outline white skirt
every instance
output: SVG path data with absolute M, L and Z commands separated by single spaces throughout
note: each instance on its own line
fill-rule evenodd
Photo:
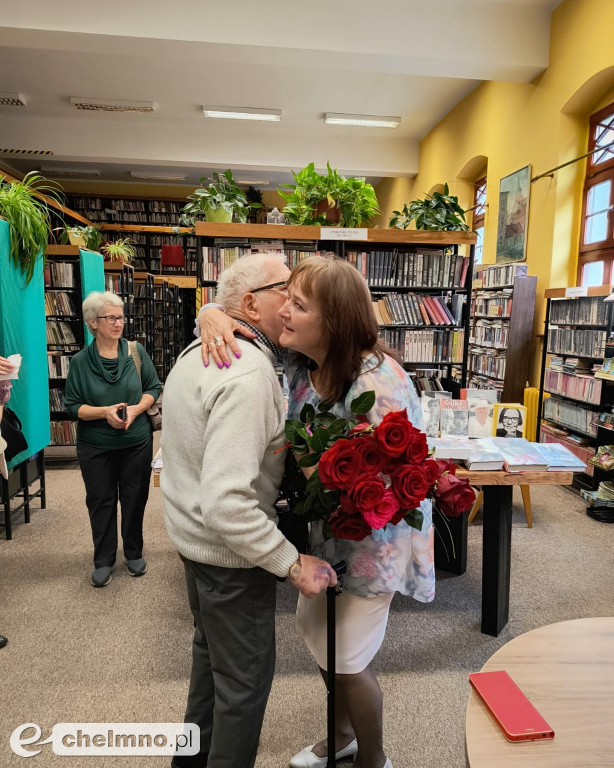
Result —
M 357 596 L 345 591 L 336 598 L 336 672 L 340 674 L 356 674 L 364 670 L 370 663 L 381 646 L 386 630 L 390 604 L 394 593 L 368 598 Z M 327 670 L 326 593 L 322 592 L 310 601 L 299 594 L 297 609 L 297 625 L 309 650 L 321 669 Z

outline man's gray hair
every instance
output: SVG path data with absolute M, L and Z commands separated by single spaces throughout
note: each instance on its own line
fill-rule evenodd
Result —
M 102 292 L 96 291 L 91 291 L 82 304 L 83 317 L 91 332 L 95 335 L 95 332 L 91 325 L 100 315 L 105 305 L 111 305 L 123 309 L 124 303 L 122 299 L 114 293 L 109 291 Z
M 268 281 L 266 265 L 272 260 L 277 259 L 286 264 L 286 258 L 284 254 L 269 252 L 251 254 L 239 258 L 221 273 L 218 283 L 215 301 L 223 305 L 226 312 L 230 314 L 240 309 L 242 298 L 244 294 L 262 286 Z

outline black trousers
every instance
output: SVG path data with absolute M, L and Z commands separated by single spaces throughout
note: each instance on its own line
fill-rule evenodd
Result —
M 273 678 L 275 663 L 275 618 L 276 580 L 274 575 L 260 568 L 230 569 L 202 564 L 182 558 L 184 563 L 189 601 L 195 623 L 192 667 L 185 721 L 199 725 L 201 736 L 200 753 L 209 753 L 207 768 L 254 768 L 262 724 Z
M 143 543 L 143 518 L 149 492 L 153 443 L 153 437 L 136 446 L 115 450 L 104 450 L 85 444 L 77 444 L 77 453 L 86 490 L 86 502 L 91 524 L 94 547 L 94 564 L 96 568 L 114 565 L 118 546 L 117 517 L 117 502 L 121 503 L 121 532 L 125 559 L 132 560 L 142 557 Z

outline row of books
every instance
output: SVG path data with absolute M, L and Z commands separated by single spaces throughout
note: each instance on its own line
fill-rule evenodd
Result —
M 578 430 L 588 435 L 593 436 L 597 436 L 597 427 L 593 425 L 595 415 L 594 411 L 587 410 L 571 403 L 567 401 L 561 400 L 554 396 L 551 396 L 544 401 L 544 418 L 549 419 L 565 426 L 572 430 Z
M 58 421 L 51 421 L 50 428 L 50 445 L 72 445 L 76 444 L 76 436 L 77 422 L 72 422 L 68 420 L 62 420 Z
M 545 371 L 544 387 L 546 391 L 552 394 L 556 394 L 593 404 L 599 404 L 601 400 L 602 388 L 602 382 L 590 375 L 571 375 L 548 367 Z
M 586 474 L 592 476 L 594 472 L 593 465 L 588 463 L 595 454 L 595 450 L 594 446 L 590 444 L 590 438 L 572 433 L 565 429 L 553 424 L 542 422 L 540 428 L 540 438 L 541 442 L 550 443 L 560 443 L 587 465 Z
M 132 270 L 130 272 L 126 274 L 120 272 L 116 273 L 105 273 L 105 289 L 121 295 L 134 295 L 134 282 Z
M 444 390 L 441 380 L 442 370 L 437 368 L 427 369 L 421 369 L 419 368 L 415 371 L 410 373 L 410 375 L 416 391 L 419 395 L 423 393 L 443 392 Z
M 614 483 L 611 481 L 602 481 L 596 490 L 580 489 L 581 496 L 587 501 L 590 507 L 607 507 L 614 508 Z
M 426 425 L 425 429 L 427 436 L 457 439 L 468 438 L 479 438 L 492 436 L 503 437 L 523 437 L 526 421 L 526 407 L 516 403 L 499 403 L 497 390 L 478 390 L 470 389 L 471 396 L 465 399 L 453 399 L 449 392 L 426 392 L 422 394 L 421 405 Z
M 52 321 L 48 320 L 46 323 L 46 332 L 47 344 L 54 345 L 75 345 L 77 342 L 72 328 L 69 322 L 61 321 Z
M 408 252 L 395 249 L 391 251 L 346 251 L 346 257 L 363 275 L 371 287 L 393 287 L 397 286 L 441 288 L 464 287 L 469 259 L 448 249 L 444 250 L 425 250 L 421 252 Z
M 587 357 L 600 358 L 604 357 L 605 343 L 607 336 L 606 330 L 597 330 L 549 327 L 548 336 L 548 353 L 576 355 Z
M 523 438 L 494 438 L 447 440 L 443 438 L 431 438 L 428 443 L 434 448 L 434 459 L 451 459 L 463 462 L 470 471 L 484 471 L 504 469 L 508 472 L 537 471 L 576 472 L 585 472 L 586 465 L 563 445 L 530 442 Z
M 508 344 L 510 325 L 502 319 L 495 320 L 479 319 L 475 324 L 473 342 L 478 346 L 506 349 Z
M 509 286 L 513 285 L 515 277 L 526 277 L 528 274 L 528 266 L 525 264 L 508 264 L 493 266 L 479 265 L 474 268 L 473 288 L 496 288 Z
M 550 311 L 550 323 L 555 325 L 559 324 L 564 325 L 606 325 L 608 317 L 608 307 L 604 302 L 602 297 L 580 297 L 572 300 L 566 299 L 559 300 L 555 299 L 551 300 Z
M 422 294 L 406 293 L 401 294 L 391 293 L 373 301 L 373 306 L 379 325 L 405 324 L 410 325 L 460 325 L 462 321 L 462 312 L 466 297 L 462 294 L 453 294 L 447 297 Z
M 56 388 L 51 388 L 49 391 L 49 402 L 50 410 L 56 412 L 65 412 L 65 394 L 64 389 Z
M 44 271 L 44 283 L 45 287 L 67 288 L 71 288 L 75 287 L 75 270 L 76 264 L 72 262 L 68 262 L 52 261 L 48 260 L 45 264 Z
M 60 378 L 64 379 L 67 377 L 71 358 L 73 356 L 66 355 L 59 351 L 48 351 L 47 354 L 49 378 Z
M 75 308 L 71 296 L 64 291 L 49 291 L 45 293 L 45 315 L 75 315 Z
M 506 352 L 497 350 L 490 348 L 473 348 L 470 354 L 470 367 L 473 375 L 480 375 L 490 377 L 495 379 L 504 380 L 506 367 Z
M 398 352 L 403 362 L 436 363 L 443 363 L 462 362 L 464 339 L 464 330 L 459 329 L 415 330 L 389 329 L 380 329 L 380 336 L 385 344 Z
M 500 291 L 496 293 L 476 291 L 475 297 L 474 314 L 492 317 L 509 317 L 511 312 L 513 289 L 509 288 Z
M 202 256 L 202 277 L 204 281 L 214 282 L 218 280 L 222 272 L 239 258 L 245 255 L 259 252 L 259 247 L 248 244 L 238 244 L 240 245 L 217 246 L 203 246 L 201 250 Z M 304 259 L 314 255 L 320 255 L 321 251 L 295 248 L 283 248 L 283 243 L 281 249 L 274 246 L 267 246 L 266 250 L 285 253 L 287 266 L 291 269 Z

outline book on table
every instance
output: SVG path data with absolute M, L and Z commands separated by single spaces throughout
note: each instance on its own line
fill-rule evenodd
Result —
M 531 443 L 546 462 L 548 471 L 569 472 L 582 472 L 586 471 L 586 465 L 580 459 L 564 446 L 559 443 Z
M 470 456 L 462 461 L 470 471 L 494 471 L 502 469 L 504 462 L 504 456 L 493 443 L 492 439 L 486 438 L 470 439 Z
M 442 437 L 449 437 L 468 438 L 468 402 L 466 401 L 451 399 L 443 399 L 440 404 L 440 428 Z
M 428 441 L 429 447 L 434 449 L 433 459 L 438 460 L 445 460 L 449 459 L 456 460 L 463 460 L 468 458 L 471 454 L 473 440 L 466 438 L 451 438 L 442 437 L 438 438 L 430 438 Z
M 490 439 L 503 456 L 504 460 L 503 466 L 506 471 L 511 472 L 534 471 L 543 471 L 547 469 L 548 465 L 534 445 L 524 438 L 508 438 L 494 437 Z

